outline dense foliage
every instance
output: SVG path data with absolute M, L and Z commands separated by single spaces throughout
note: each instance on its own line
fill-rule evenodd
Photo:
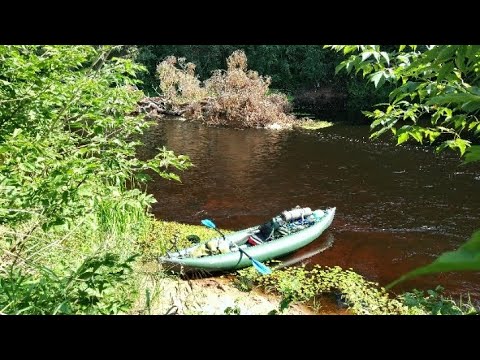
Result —
M 398 145 L 410 139 L 421 142 L 425 141 L 438 145 L 438 150 L 448 148 L 457 149 L 462 156 L 473 141 L 478 142 L 480 131 L 480 45 L 449 45 L 420 47 L 413 45 L 408 46 L 402 45 L 394 51 L 390 52 L 383 51 L 379 45 L 362 45 L 358 46 L 332 46 L 336 50 L 350 56 L 338 65 L 336 71 L 344 69 L 348 72 L 360 73 L 377 87 L 381 87 L 386 81 L 391 83 L 396 87 L 390 93 L 388 103 L 382 104 L 373 112 L 363 112 L 373 120 L 371 126 L 374 138 L 388 131 L 396 135 Z M 471 162 L 480 151 L 478 147 L 472 147 L 466 160 Z
M 137 73 L 144 70 L 128 56 L 119 56 L 121 48 L 112 46 L 0 46 L 0 312 L 16 313 L 114 313 L 124 309 L 125 300 L 123 295 L 113 300 L 109 298 L 115 283 L 123 284 L 129 281 L 128 275 L 138 247 L 137 241 L 147 233 L 151 219 L 146 210 L 155 199 L 136 188 L 148 179 L 145 170 L 155 171 L 166 179 L 179 179 L 172 169 L 184 170 L 190 165 L 189 159 L 162 148 L 153 159 L 142 161 L 136 158 L 136 149 L 141 143 L 135 139 L 150 125 L 141 118 L 131 115 L 143 93 L 136 89 Z
M 480 134 L 480 96 L 479 85 L 480 46 L 391 47 L 384 50 L 377 46 L 349 46 L 333 47 L 351 57 L 337 67 L 367 75 L 373 85 L 363 85 L 359 80 L 347 81 L 348 77 L 333 78 L 335 60 L 340 55 L 317 46 L 141 46 L 137 58 L 153 70 L 150 74 L 134 60 L 136 47 L 98 46 L 0 46 L 0 314 L 112 314 L 128 312 L 137 294 L 135 271 L 140 253 L 145 261 L 172 248 L 188 246 L 188 227 L 153 222 L 148 210 L 155 199 L 141 190 L 151 170 L 166 179 L 180 180 L 177 173 L 191 166 L 188 157 L 175 154 L 163 147 L 153 159 L 137 159 L 136 150 L 141 144 L 137 139 L 150 124 L 134 113 L 137 103 L 144 95 L 137 87 L 141 75 L 176 103 L 194 100 L 200 107 L 190 113 L 208 123 L 248 122 L 248 126 L 270 123 L 285 116 L 286 98 L 269 90 L 270 85 L 291 91 L 303 88 L 304 102 L 316 103 L 319 88 L 328 88 L 347 93 L 350 106 L 369 106 L 379 94 L 370 90 L 387 82 L 391 83 L 390 102 L 367 114 L 373 121 L 374 137 L 390 131 L 400 143 L 413 139 L 437 144 L 439 150 L 449 148 L 458 149 L 468 162 L 480 159 L 480 146 L 472 146 Z M 323 292 L 335 292 L 356 313 L 464 313 L 465 309 L 431 291 L 427 296 L 416 291 L 391 300 L 385 292 L 349 270 L 315 268 L 310 273 L 301 268 L 294 268 L 254 280 L 268 289 L 278 288 L 288 300 L 304 300 Z M 476 232 L 470 241 L 455 252 L 444 254 L 431 265 L 408 274 L 404 278 L 437 271 L 480 269 L 479 250 L 480 233 Z M 171 243 L 149 241 L 152 237 L 173 239 Z M 237 48 L 244 49 L 255 71 L 247 70 L 246 55 Z M 152 79 L 156 68 L 161 81 L 159 88 Z M 185 55 L 197 65 L 179 61 Z M 272 80 L 260 74 L 273 74 Z M 205 229 L 202 238 L 210 235 Z

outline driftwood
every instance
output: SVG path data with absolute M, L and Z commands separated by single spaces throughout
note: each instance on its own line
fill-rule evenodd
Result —
M 167 101 L 162 97 L 146 97 L 138 102 L 138 105 L 136 113 L 140 113 L 147 114 L 147 116 L 153 118 L 162 117 L 166 115 L 180 116 L 184 114 L 188 105 L 189 104 L 175 105 Z

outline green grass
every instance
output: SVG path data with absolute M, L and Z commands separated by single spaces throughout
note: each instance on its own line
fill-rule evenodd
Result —
M 0 312 L 8 314 L 105 314 L 130 313 L 135 305 L 135 312 L 149 314 L 150 304 L 162 296 L 155 284 L 163 277 L 172 275 L 163 273 L 157 261 L 158 256 L 163 255 L 175 245 L 178 249 L 190 246 L 187 235 L 197 235 L 202 241 L 218 235 L 215 231 L 204 227 L 156 220 L 126 194 L 125 196 L 96 203 L 94 211 L 80 219 L 70 229 L 64 226 L 54 227 L 46 231 L 42 230 L 40 217 L 14 227 L 0 226 Z
M 204 226 L 184 224 L 176 222 L 164 221 L 157 220 L 152 222 L 148 238 L 141 242 L 142 248 L 142 258 L 146 260 L 150 260 L 159 256 L 165 255 L 167 251 L 176 251 L 176 248 L 180 249 L 188 247 L 192 245 L 187 238 L 190 235 L 197 235 L 201 241 L 218 236 L 218 234 L 215 230 L 209 229 Z M 227 230 L 220 230 L 225 234 L 231 232 Z

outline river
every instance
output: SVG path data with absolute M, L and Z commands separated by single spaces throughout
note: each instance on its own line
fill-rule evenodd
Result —
M 167 120 L 154 127 L 146 136 L 147 153 L 153 153 L 154 149 L 163 145 L 179 154 L 188 154 L 195 166 L 181 174 L 182 183 L 168 182 L 156 176 L 146 189 L 159 200 L 153 207 L 154 215 L 161 219 L 197 224 L 204 218 L 213 219 L 220 228 L 235 230 L 262 223 L 284 210 L 298 205 L 312 208 L 337 207 L 336 216 L 330 228 L 317 240 L 283 260 L 308 256 L 329 237 L 335 240 L 331 248 L 303 260 L 304 263 L 351 268 L 372 281 L 385 285 L 411 269 L 429 263 L 444 251 L 454 250 L 468 239 L 474 230 L 480 228 L 480 166 L 462 166 L 456 154 L 436 154 L 432 148 L 408 144 L 397 146 L 391 140 L 369 141 L 369 128 L 365 126 L 338 125 L 315 131 L 281 131 L 250 129 L 244 130 L 206 127 L 195 123 Z M 462 272 L 431 275 L 411 280 L 394 289 L 398 292 L 414 288 L 425 289 L 434 288 L 439 284 L 445 287 L 448 295 L 470 294 L 475 301 L 480 300 L 480 272 Z

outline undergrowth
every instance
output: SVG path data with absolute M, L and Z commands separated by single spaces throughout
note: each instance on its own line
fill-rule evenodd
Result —
M 443 297 L 440 293 L 442 289 L 429 290 L 427 297 L 421 291 L 415 290 L 411 293 L 406 293 L 398 297 L 394 297 L 376 283 L 367 280 L 362 276 L 351 270 L 345 270 L 337 266 L 333 267 L 323 267 L 316 265 L 309 270 L 302 266 L 276 270 L 266 276 L 259 275 L 252 267 L 237 271 L 239 275 L 236 280 L 237 287 L 247 291 L 251 290 L 253 286 L 258 286 L 267 292 L 279 293 L 287 304 L 291 302 L 316 303 L 321 309 L 320 296 L 334 294 L 353 314 L 366 315 L 401 315 L 450 314 L 468 314 L 476 311 L 470 303 L 457 304 L 454 300 Z
M 154 198 L 138 188 L 148 180 L 145 170 L 153 171 L 165 179 L 180 180 L 176 173 L 191 166 L 189 158 L 163 148 L 151 159 L 138 160 L 136 151 L 141 142 L 137 140 L 151 124 L 133 112 L 144 94 L 136 89 L 137 74 L 145 69 L 133 61 L 127 49 L 117 46 L 99 46 L 1 45 L 0 50 L 0 164 L 0 313 L 13 314 L 107 314 L 126 313 L 136 296 L 138 277 L 136 273 L 141 246 L 148 235 L 153 219 L 149 211 Z

